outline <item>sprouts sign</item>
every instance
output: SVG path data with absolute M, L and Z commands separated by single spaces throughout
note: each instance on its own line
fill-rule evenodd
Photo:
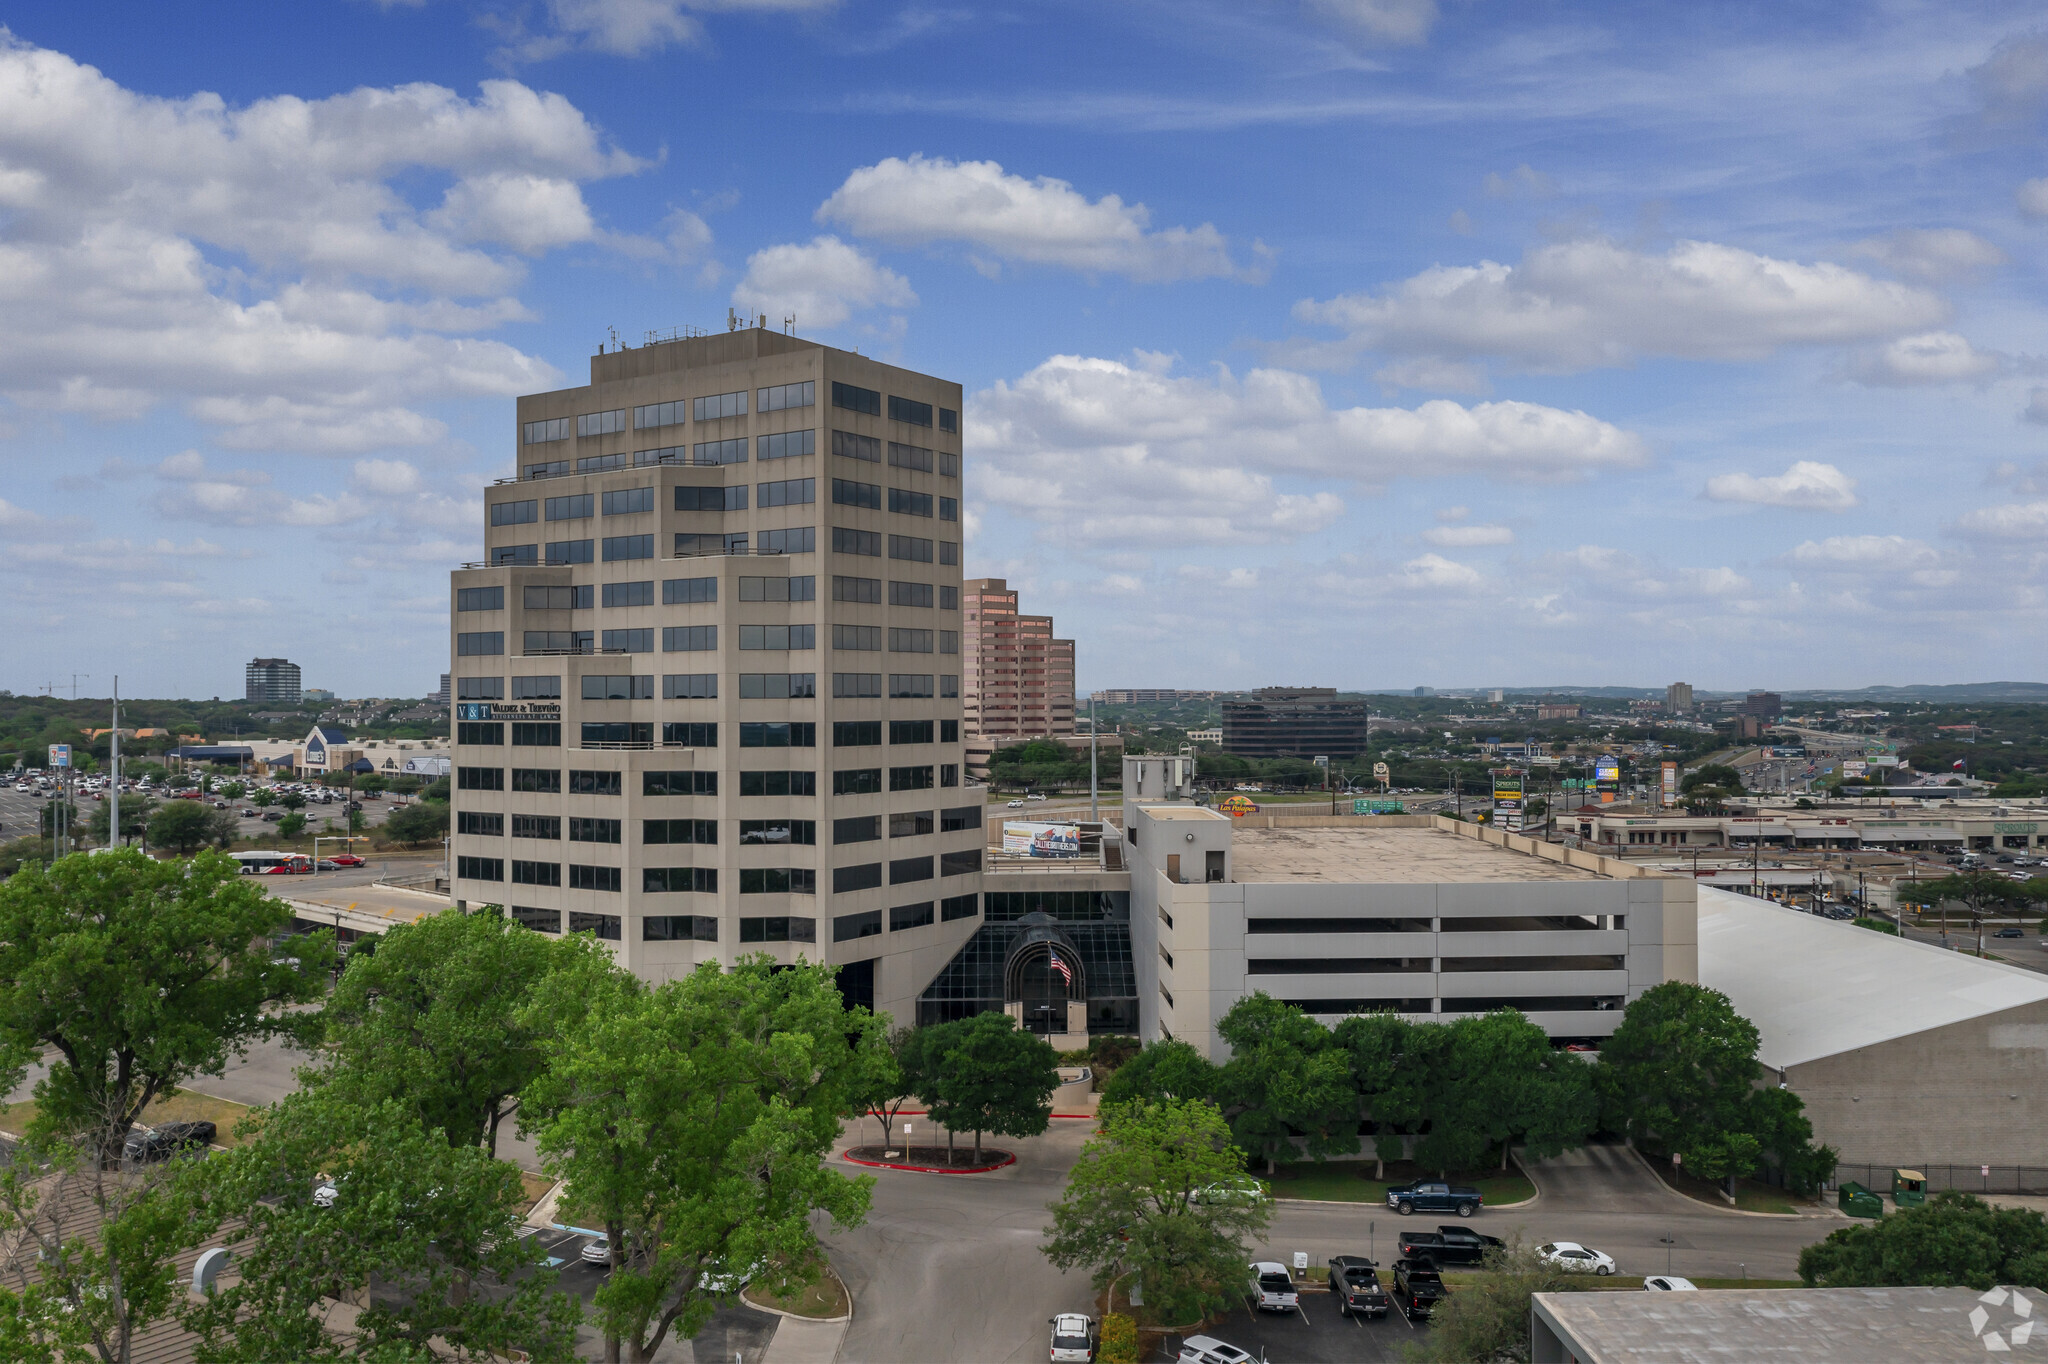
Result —
M 1614 803 L 1619 792 L 1621 773 L 1619 758 L 1610 754 L 1604 754 L 1595 759 L 1594 780 L 1600 803 Z
M 1493 822 L 1496 827 L 1512 832 L 1521 832 L 1524 826 L 1525 806 L 1525 777 L 1521 769 L 1492 769 L 1493 789 Z

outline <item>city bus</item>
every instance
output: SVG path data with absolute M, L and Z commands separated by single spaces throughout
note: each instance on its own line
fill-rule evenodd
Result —
M 281 865 L 287 865 L 291 873 L 310 873 L 313 869 L 312 859 L 303 854 L 275 851 L 246 851 L 233 854 L 243 875 L 264 874 Z

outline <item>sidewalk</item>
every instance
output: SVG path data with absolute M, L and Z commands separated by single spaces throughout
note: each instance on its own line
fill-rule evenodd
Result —
M 784 1316 L 771 1339 L 761 1364 L 834 1364 L 851 1320 L 824 1322 Z

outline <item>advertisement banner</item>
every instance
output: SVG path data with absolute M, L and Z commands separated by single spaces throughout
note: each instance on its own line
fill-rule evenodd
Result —
M 1594 782 L 1601 803 L 1614 803 L 1619 792 L 1621 772 L 1619 759 L 1612 755 L 1602 755 L 1595 760 L 1595 773 Z
M 1660 787 L 1661 803 L 1666 806 L 1676 805 L 1679 799 L 1678 786 L 1679 771 L 1677 763 L 1665 762 L 1660 765 Z
M 1240 795 L 1233 795 L 1220 802 L 1218 809 L 1234 817 L 1238 817 L 1256 813 L 1259 807 L 1247 797 Z
M 1841 765 L 1841 775 L 1845 778 L 1861 778 L 1867 774 L 1869 766 L 1868 762 L 1857 760 L 1844 760 Z
M 1493 824 L 1510 832 L 1520 832 L 1523 827 L 1524 803 L 1524 774 L 1517 769 L 1497 769 L 1492 772 L 1493 784 Z
M 1012 855 L 1054 858 L 1074 858 L 1080 855 L 1078 828 L 1073 825 L 1015 821 L 1005 821 L 1003 828 L 1003 852 Z

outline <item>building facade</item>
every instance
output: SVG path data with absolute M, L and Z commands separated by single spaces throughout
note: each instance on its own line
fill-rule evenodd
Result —
M 1248 757 L 1351 758 L 1365 749 L 1367 734 L 1367 703 L 1363 700 L 1339 700 L 1333 688 L 1268 687 L 1252 693 L 1250 699 L 1226 701 L 1223 705 L 1223 746 L 1230 754 Z
M 1676 712 L 1690 712 L 1694 707 L 1693 689 L 1690 683 L 1675 682 L 1667 686 L 1665 698 L 1666 709 Z
M 484 559 L 452 574 L 455 897 L 496 905 L 540 931 L 592 931 L 635 973 L 655 981 L 751 953 L 839 964 L 847 997 L 910 1021 L 918 993 L 979 926 L 983 832 L 980 793 L 962 790 L 960 495 L 962 480 L 959 385 L 781 334 L 751 328 L 594 355 L 588 385 L 519 399 L 516 473 L 488 490 Z
M 1054 638 L 1052 616 L 1019 614 L 1019 594 L 1000 578 L 970 579 L 963 584 L 965 667 L 964 725 L 970 738 L 998 737 L 1017 740 L 1070 735 L 1075 731 L 1075 641 Z
M 301 668 L 284 658 L 255 658 L 248 663 L 245 670 L 245 700 L 251 702 L 295 706 L 302 701 Z

